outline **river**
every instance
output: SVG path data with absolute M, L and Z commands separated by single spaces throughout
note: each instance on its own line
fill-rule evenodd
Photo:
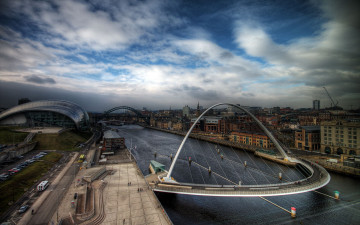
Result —
M 291 218 L 289 213 L 269 203 L 258 197 L 211 197 L 158 193 L 156 194 L 173 223 L 178 224 L 360 224 L 360 180 L 330 172 L 331 178 L 330 184 L 318 190 L 301 194 L 282 196 L 267 197 L 265 198 L 288 210 L 292 207 L 296 208 L 297 218 Z M 241 180 L 242 184 L 262 184 L 283 182 L 276 177 L 280 171 L 284 180 L 297 180 L 304 176 L 297 170 L 255 157 L 251 153 L 201 141 L 189 139 L 186 143 L 172 174 L 175 179 L 182 182 L 196 183 L 229 184 L 229 182 L 219 176 L 209 175 L 207 171 L 193 165 L 189 166 L 188 157 L 205 167 L 211 166 L 211 170 L 236 183 Z M 136 159 L 139 167 L 145 175 L 149 174 L 148 168 L 151 160 L 155 160 L 165 165 L 168 171 L 171 164 L 170 154 L 175 155 L 183 137 L 134 125 L 127 125 L 118 127 L 118 133 L 126 138 L 126 145 L 134 147 L 132 152 Z M 340 200 L 336 200 L 325 195 L 334 196 L 334 191 L 340 191 Z M 220 155 L 215 149 L 220 148 Z M 219 158 L 222 153 L 225 159 Z M 248 166 L 244 167 L 245 160 Z

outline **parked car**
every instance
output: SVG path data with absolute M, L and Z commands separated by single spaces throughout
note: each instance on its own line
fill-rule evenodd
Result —
M 19 209 L 19 213 L 24 213 L 29 207 L 29 205 L 25 205 L 23 206 Z
M 4 173 L 0 175 L 0 180 L 4 180 L 3 181 L 8 179 L 9 177 L 9 175 L 5 173 Z
M 13 168 L 7 171 L 10 172 L 15 172 L 15 173 L 20 171 L 19 168 L 15 168 L 17 167 Z

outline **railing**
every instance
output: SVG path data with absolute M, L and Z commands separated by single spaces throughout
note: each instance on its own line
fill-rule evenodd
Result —
M 297 162 L 309 169 L 312 173 L 312 175 L 303 179 L 295 181 L 275 184 L 249 185 L 222 185 L 202 184 L 180 183 L 168 183 L 164 182 L 159 184 L 155 184 L 154 191 L 161 191 L 178 193 L 200 195 L 237 196 L 241 196 L 282 195 L 288 194 L 292 194 L 304 192 L 314 190 L 326 185 L 330 180 L 330 176 L 326 170 L 320 166 L 314 163 L 305 160 L 303 161 L 297 160 Z

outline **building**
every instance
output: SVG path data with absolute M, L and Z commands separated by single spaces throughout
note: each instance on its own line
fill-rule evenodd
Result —
M 183 117 L 190 118 L 190 107 L 187 105 L 183 107 L 182 114 Z
M 295 147 L 299 149 L 304 150 L 316 151 L 320 150 L 320 126 L 302 126 L 300 130 L 295 131 Z
M 205 122 L 204 127 L 205 125 L 205 130 L 203 131 L 210 133 L 218 133 L 219 131 L 220 126 L 219 126 L 221 118 L 219 117 L 207 117 L 205 118 Z
M 103 139 L 103 150 L 108 151 L 112 151 L 125 148 L 125 141 L 124 137 L 120 137 L 117 132 L 116 132 L 112 130 L 108 130 L 104 132 Z
M 233 142 L 236 142 L 244 144 L 256 146 L 263 149 L 268 149 L 273 147 L 274 146 L 269 137 L 264 134 L 260 133 L 251 133 L 247 132 L 243 131 L 245 132 L 231 132 L 231 135 L 229 136 L 229 140 Z
M 87 113 L 84 109 L 77 105 L 73 103 L 67 101 L 55 100 L 45 100 L 41 101 L 37 101 L 21 104 L 4 111 L 0 115 L 0 125 L 4 125 L 34 127 L 53 127 L 74 128 L 80 130 L 85 130 L 89 128 L 89 117 Z
M 198 103 L 195 115 L 197 116 L 195 117 L 199 117 L 201 113 L 201 111 L 200 107 L 199 102 Z
M 329 154 L 335 154 L 342 155 L 340 154 L 351 155 L 360 155 L 360 119 L 355 119 L 351 120 L 340 120 L 326 121 L 322 122 L 320 127 L 321 131 L 321 152 Z
M 313 110 L 320 110 L 320 100 L 313 100 Z

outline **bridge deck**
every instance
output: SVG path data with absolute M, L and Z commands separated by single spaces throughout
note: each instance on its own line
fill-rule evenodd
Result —
M 315 190 L 324 186 L 330 181 L 330 176 L 326 170 L 317 164 L 311 163 L 306 163 L 299 161 L 301 164 L 309 166 L 313 171 L 312 175 L 302 180 L 278 184 L 256 185 L 206 185 L 165 182 L 163 182 L 157 178 L 166 176 L 165 172 L 161 174 L 150 175 L 146 178 L 150 186 L 154 191 L 163 192 L 192 195 L 215 196 L 221 196 L 225 197 L 236 196 L 268 196 L 285 195 L 301 193 Z

